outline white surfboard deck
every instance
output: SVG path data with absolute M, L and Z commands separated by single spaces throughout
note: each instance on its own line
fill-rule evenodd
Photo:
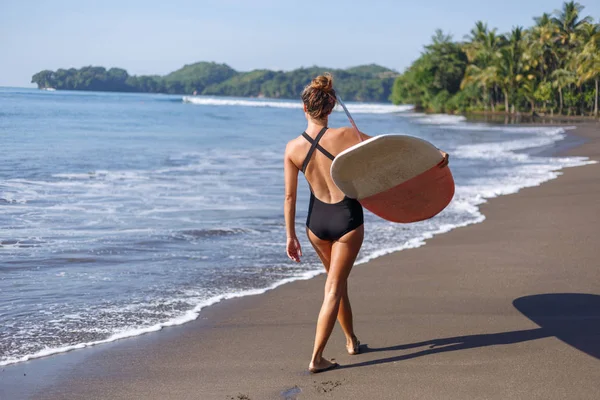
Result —
M 347 149 L 336 156 L 331 167 L 331 174 L 336 186 L 349 197 L 359 200 L 376 194 L 401 184 L 421 174 L 441 162 L 443 157 L 439 150 L 429 142 L 415 137 L 403 135 L 381 135 L 373 137 Z

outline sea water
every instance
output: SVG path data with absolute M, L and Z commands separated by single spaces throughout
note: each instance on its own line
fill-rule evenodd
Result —
M 300 264 L 287 259 L 283 206 L 283 152 L 287 141 L 299 135 L 306 124 L 300 101 L 84 92 L 45 91 L 0 88 L 0 366 L 148 332 L 194 320 L 203 308 L 224 299 L 256 294 L 291 281 L 312 277 L 324 271 L 304 235 L 309 190 L 303 177 L 300 181 L 296 228 L 305 254 Z M 408 134 L 428 140 L 451 155 L 451 166 L 457 186 L 456 196 L 448 208 L 434 219 L 414 224 L 392 224 L 365 212 L 365 240 L 358 263 L 390 252 L 421 246 L 431 236 L 485 220 L 477 207 L 489 198 L 538 185 L 559 175 L 561 168 L 585 164 L 585 159 L 542 156 L 539 149 L 551 149 L 565 137 L 565 127 L 505 126 L 467 123 L 463 117 L 415 114 L 405 105 L 347 103 L 361 129 L 370 134 Z M 330 126 L 348 125 L 344 112 L 335 111 L 330 119 Z

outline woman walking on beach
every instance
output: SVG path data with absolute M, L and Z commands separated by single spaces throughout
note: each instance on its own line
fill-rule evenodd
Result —
M 324 298 L 318 319 L 314 347 L 308 370 L 315 373 L 333 369 L 339 365 L 324 358 L 323 351 L 330 336 L 337 318 L 346 337 L 346 348 L 350 355 L 359 353 L 359 342 L 354 332 L 352 311 L 348 295 L 347 280 L 363 241 L 364 232 L 362 207 L 357 200 L 346 197 L 335 185 L 330 174 L 331 163 L 335 155 L 358 143 L 356 132 L 350 127 L 328 128 L 328 118 L 336 103 L 336 97 L 331 76 L 327 74 L 316 78 L 303 90 L 302 97 L 307 124 L 305 132 L 300 136 L 290 141 L 286 147 L 284 164 L 285 184 L 285 201 L 284 208 L 287 237 L 287 254 L 292 260 L 299 262 L 302 255 L 301 248 L 295 232 L 295 216 L 298 176 L 299 171 L 303 172 L 309 184 L 311 192 L 306 230 L 308 238 L 322 262 L 327 273 Z M 370 137 L 361 133 L 363 140 Z

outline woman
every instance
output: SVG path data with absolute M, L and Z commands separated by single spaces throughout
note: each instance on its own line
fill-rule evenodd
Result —
M 322 262 L 327 273 L 324 299 L 318 318 L 313 354 L 309 366 L 309 372 L 316 373 L 335 368 L 339 365 L 324 358 L 323 351 L 334 326 L 337 316 L 346 338 L 346 347 L 349 354 L 354 355 L 359 353 L 359 342 L 354 332 L 351 307 L 348 295 L 347 280 L 362 244 L 364 233 L 362 207 L 357 200 L 346 197 L 335 185 L 329 173 L 334 156 L 359 142 L 355 131 L 351 127 L 328 128 L 328 117 L 336 103 L 336 97 L 331 76 L 327 74 L 316 78 L 304 90 L 302 94 L 305 115 L 308 123 L 305 132 L 297 138 L 290 141 L 286 147 L 284 164 L 285 184 L 285 201 L 284 208 L 287 236 L 287 254 L 292 260 L 299 262 L 302 255 L 301 248 L 295 232 L 295 212 L 297 192 L 298 172 L 303 172 L 309 184 L 311 192 L 306 232 L 311 243 Z M 370 137 L 361 133 L 363 140 Z
M 355 131 L 352 127 L 328 128 L 328 117 L 336 103 L 336 97 L 331 76 L 327 74 L 316 78 L 304 90 L 302 94 L 305 115 L 308 123 L 304 133 L 287 144 L 284 161 L 285 187 L 285 201 L 284 208 L 287 237 L 287 254 L 293 260 L 299 263 L 302 252 L 295 230 L 295 212 L 297 189 L 298 171 L 303 172 L 309 184 L 311 191 L 306 231 L 308 238 L 322 262 L 327 273 L 324 298 L 318 319 L 314 347 L 309 367 L 310 372 L 317 373 L 335 368 L 339 365 L 323 358 L 323 351 L 337 318 L 346 337 L 346 350 L 351 355 L 358 354 L 360 344 L 354 332 L 352 311 L 348 295 L 347 280 L 362 244 L 364 233 L 362 207 L 358 201 L 345 196 L 334 183 L 329 172 L 334 156 L 359 142 Z M 438 165 L 442 168 L 448 164 L 448 155 L 440 150 L 445 160 Z M 371 136 L 359 132 L 363 141 Z

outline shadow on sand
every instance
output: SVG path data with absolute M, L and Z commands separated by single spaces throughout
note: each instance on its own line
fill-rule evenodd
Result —
M 497 345 L 505 345 L 549 337 L 555 337 L 567 344 L 593 357 L 600 359 L 600 295 L 566 293 L 564 294 L 545 294 L 522 297 L 513 301 L 514 307 L 540 327 L 535 329 L 487 334 L 480 334 L 437 339 L 382 348 L 370 348 L 366 345 L 361 345 L 361 352 L 365 353 L 385 351 L 404 350 L 423 347 L 427 347 L 417 352 L 368 361 L 343 366 L 340 368 L 350 368 L 394 362 L 411 359 L 432 354 Z

